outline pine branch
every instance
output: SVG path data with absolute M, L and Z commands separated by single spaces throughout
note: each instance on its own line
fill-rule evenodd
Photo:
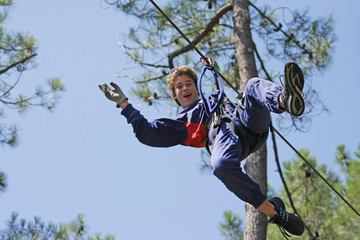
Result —
M 228 3 L 222 7 L 217 11 L 215 16 L 214 16 L 206 27 L 206 28 L 202 30 L 198 36 L 191 42 L 194 46 L 200 42 L 201 40 L 211 32 L 215 25 L 217 25 L 219 21 L 227 12 L 231 11 L 233 7 L 231 3 Z M 168 55 L 168 60 L 170 68 L 174 68 L 173 59 L 178 56 L 182 54 L 191 50 L 192 46 L 189 44 L 173 52 Z
M 17 62 L 10 65 L 4 69 L 0 71 L 0 75 L 6 72 L 12 68 L 27 61 L 32 58 L 36 56 L 38 54 L 33 54 Z
M 273 31 L 280 32 L 283 34 L 287 37 L 287 41 L 291 41 L 295 43 L 295 45 L 302 49 L 304 53 L 307 53 L 311 55 L 311 51 L 310 51 L 307 49 L 305 44 L 301 45 L 300 43 L 301 42 L 296 39 L 295 38 L 293 34 L 290 35 L 286 33 L 286 32 L 282 30 L 282 26 L 281 24 L 277 25 L 274 21 L 267 16 L 258 8 L 252 3 L 249 0 L 249 3 L 262 17 L 270 22 L 275 28 L 275 30 Z
M 169 66 L 165 65 L 157 65 L 144 62 L 140 59 L 138 58 L 128 51 L 126 46 L 121 42 L 120 38 L 118 38 L 118 43 L 121 48 L 125 53 L 126 54 L 132 59 L 136 62 L 143 66 L 147 66 L 157 68 L 169 68 Z
M 1 102 L 2 98 L 7 96 L 10 92 L 10 90 L 11 92 L 13 88 L 14 89 L 19 82 L 22 74 L 22 72 L 20 72 L 18 77 L 14 84 L 1 95 L 0 96 L 0 100 Z M 5 85 L 6 86 L 7 86 L 6 82 Z
M 121 78 L 128 78 L 132 79 L 135 83 L 140 83 L 138 84 L 145 83 L 153 81 L 158 80 L 168 75 L 169 74 L 166 74 L 152 78 L 141 80 L 142 81 L 136 80 L 136 78 L 129 74 L 117 74 L 114 76 Z

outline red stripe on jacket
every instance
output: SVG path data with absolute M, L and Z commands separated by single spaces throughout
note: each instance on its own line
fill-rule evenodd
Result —
M 188 135 L 185 141 L 184 142 L 185 145 L 198 148 L 201 148 L 205 146 L 205 141 L 207 140 L 208 136 L 207 132 L 204 125 L 201 123 L 197 123 L 185 122 L 185 125 L 188 131 Z

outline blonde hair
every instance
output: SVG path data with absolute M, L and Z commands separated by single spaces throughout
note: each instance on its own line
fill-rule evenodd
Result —
M 171 94 L 171 96 L 174 100 L 179 106 L 181 105 L 176 98 L 175 91 L 175 82 L 176 78 L 180 76 L 185 75 L 191 78 L 193 81 L 197 89 L 197 82 L 198 78 L 196 73 L 192 67 L 186 66 L 179 66 L 181 67 L 173 68 L 168 76 L 167 80 L 167 84 Z

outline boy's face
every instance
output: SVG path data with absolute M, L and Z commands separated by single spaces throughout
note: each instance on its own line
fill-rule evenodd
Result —
M 192 103 L 198 99 L 198 92 L 196 86 L 194 82 L 191 78 L 186 75 L 180 75 L 182 76 L 178 76 L 175 80 L 175 97 L 184 109 L 191 105 Z

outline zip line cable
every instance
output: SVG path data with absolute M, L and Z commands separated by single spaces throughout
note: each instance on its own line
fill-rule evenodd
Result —
M 292 148 L 295 153 L 304 161 L 305 161 L 308 166 L 329 186 L 355 213 L 360 217 L 360 213 L 338 192 L 311 164 L 294 148 L 290 142 L 288 142 L 286 138 L 276 129 L 271 125 L 271 127 L 284 141 L 291 148 Z M 204 56 L 201 52 L 190 40 L 176 25 L 166 14 L 153 0 L 149 0 L 155 7 L 168 21 L 182 36 L 197 53 L 205 60 L 207 64 L 210 64 L 209 60 Z M 232 88 L 238 95 L 239 97 L 240 93 L 219 71 L 219 76 L 226 82 L 228 86 Z

